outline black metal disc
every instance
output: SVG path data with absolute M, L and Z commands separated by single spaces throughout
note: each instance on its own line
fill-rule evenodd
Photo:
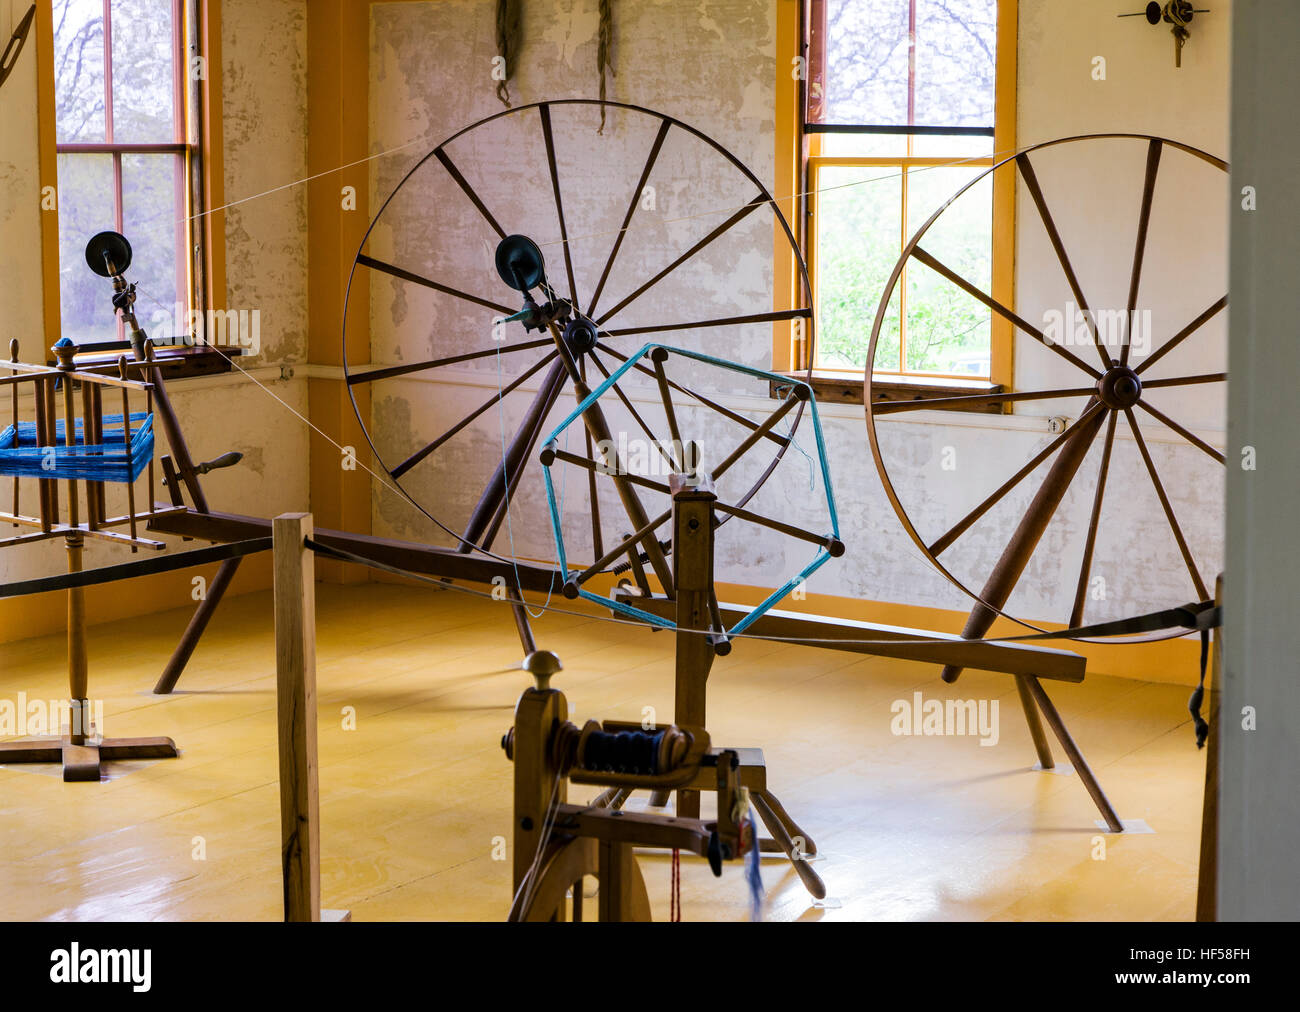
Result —
M 545 268 L 543 256 L 537 244 L 528 237 L 516 234 L 507 236 L 498 244 L 495 255 L 495 262 L 498 273 L 505 284 L 518 291 L 526 292 L 538 286 L 545 279 Z
M 96 274 L 103 277 L 108 277 L 125 272 L 132 262 L 132 251 L 129 241 L 122 235 L 114 231 L 103 231 L 90 239 L 86 246 L 85 255 L 88 266 Z
M 1145 13 L 1147 19 L 1152 26 L 1156 25 L 1160 22 L 1162 14 L 1161 5 L 1155 0 L 1150 0 L 1146 7 Z

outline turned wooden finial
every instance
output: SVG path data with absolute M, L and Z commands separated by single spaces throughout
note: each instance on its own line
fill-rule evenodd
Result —
M 62 337 L 52 348 L 57 360 L 57 367 L 64 371 L 71 371 L 75 369 L 74 358 L 78 348 L 70 338 Z
M 532 651 L 523 661 L 523 668 L 534 676 L 538 691 L 548 691 L 551 676 L 562 669 L 562 665 L 557 655 L 551 651 Z
M 128 361 L 127 356 L 123 355 L 119 356 L 118 363 L 119 375 L 121 379 L 125 381 L 129 378 L 128 373 Z
M 11 338 L 9 343 L 10 359 L 15 362 L 19 361 L 19 340 L 16 338 Z

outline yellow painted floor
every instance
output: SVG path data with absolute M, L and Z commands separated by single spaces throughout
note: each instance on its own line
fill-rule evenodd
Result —
M 1145 821 L 1155 833 L 1104 835 L 1078 776 L 1033 771 L 1035 759 L 1010 677 L 968 672 L 954 687 L 939 682 L 938 667 L 750 641 L 716 663 L 710 682 L 710 730 L 715 744 L 764 747 L 771 787 L 820 847 L 819 871 L 835 904 L 814 908 L 794 873 L 777 858 L 765 858 L 766 919 L 1187 920 L 1193 917 L 1204 756 L 1193 745 L 1183 687 L 1091 676 L 1080 686 L 1045 683 L 1123 819 Z M 273 634 L 269 593 L 227 600 L 173 696 L 157 698 L 148 691 L 188 617 L 186 609 L 91 630 L 91 695 L 105 700 L 106 731 L 113 736 L 170 734 L 183 751 L 179 760 L 117 765 L 106 783 L 63 784 L 55 767 L 0 767 L 0 917 L 7 919 L 279 919 L 281 912 Z M 351 909 L 355 920 L 501 920 L 510 901 L 509 863 L 493 859 L 493 837 L 509 836 L 511 767 L 498 746 L 527 677 L 517 669 L 519 649 L 506 606 L 450 592 L 372 584 L 318 587 L 319 719 L 324 906 Z M 548 616 L 535 623 L 539 645 L 558 652 L 566 667 L 554 682 L 567 693 L 573 718 L 640 719 L 645 705 L 667 718 L 672 711 L 671 636 L 582 617 Z M 895 736 L 890 705 L 919 691 L 928 698 L 997 699 L 1000 739 L 992 748 L 969 736 Z M 56 699 L 67 694 L 61 636 L 0 646 L 0 699 Z M 702 861 L 683 862 L 684 919 L 742 920 L 749 912 L 741 868 L 732 864 L 715 880 Z M 668 914 L 669 860 L 649 854 L 640 858 L 657 918 Z

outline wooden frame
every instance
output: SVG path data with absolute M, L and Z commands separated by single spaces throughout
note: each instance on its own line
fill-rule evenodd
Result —
M 186 297 L 192 309 L 223 309 L 225 305 L 224 216 L 220 210 L 204 214 L 200 224 L 194 223 L 196 197 L 202 196 L 209 210 L 224 203 L 220 82 L 220 0 L 174 0 L 178 51 L 176 111 L 177 144 L 62 145 L 57 142 L 55 115 L 56 110 L 52 0 L 39 0 L 37 14 L 39 185 L 58 189 L 58 154 L 112 152 L 120 150 L 173 152 L 183 157 L 185 179 L 179 195 L 190 223 L 185 242 L 177 248 L 178 261 L 184 264 Z M 52 346 L 62 335 L 61 319 L 58 208 L 42 211 L 43 303 L 47 346 Z M 198 102 L 189 101 L 187 40 L 194 39 L 206 61 L 206 77 L 198 83 Z M 196 263 L 192 248 L 202 238 L 201 263 Z M 197 11 L 198 25 L 191 24 L 191 10 Z
M 935 157 L 912 157 L 910 135 L 907 155 L 899 158 L 838 157 L 822 155 L 822 134 L 806 134 L 803 125 L 806 90 L 816 77 L 815 26 L 809 20 L 816 7 L 807 0 L 782 0 L 778 8 L 775 149 L 778 193 L 803 193 L 797 218 L 815 300 L 817 288 L 815 213 L 818 169 L 825 166 L 921 167 L 948 164 L 955 159 Z M 1018 31 L 1018 0 L 998 0 L 993 153 L 986 158 L 961 158 L 962 164 L 992 164 L 1000 153 L 1014 151 L 1016 142 L 1016 55 Z M 1008 185 L 995 181 L 992 200 L 993 289 L 1002 300 L 1014 298 L 1015 220 L 1015 181 Z M 836 399 L 860 403 L 859 380 L 848 370 L 842 372 L 822 367 L 806 358 L 807 347 L 795 348 L 788 332 L 774 331 L 773 360 L 777 367 L 795 371 L 813 367 L 814 382 L 843 392 Z M 1013 328 L 995 315 L 992 324 L 989 384 L 1009 390 L 1013 381 Z M 775 309 L 785 307 L 785 280 L 790 272 L 778 253 L 775 262 L 777 285 Z M 789 79 L 789 66 L 784 56 L 794 54 L 805 56 L 808 82 Z M 894 373 L 903 381 L 915 379 L 942 385 L 943 375 L 914 371 Z M 909 225 L 904 212 L 900 245 L 907 244 Z M 951 378 L 968 381 L 981 378 L 962 375 Z M 793 174 L 788 166 L 792 157 L 798 160 Z M 901 197 L 906 211 L 906 189 Z

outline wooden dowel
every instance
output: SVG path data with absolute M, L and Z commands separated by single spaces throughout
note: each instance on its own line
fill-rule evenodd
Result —
M 81 391 L 82 395 L 83 439 L 87 460 L 89 461 L 89 446 L 99 444 L 94 434 L 94 397 L 91 385 L 83 382 Z M 86 485 L 87 526 L 91 530 L 98 529 L 98 499 L 94 484 L 87 480 Z M 65 383 L 71 388 L 70 380 L 65 378 Z M 75 446 L 75 431 L 73 442 Z
M 277 673 L 277 697 L 282 844 L 281 851 L 285 921 L 320 921 L 318 772 L 316 709 L 314 555 L 303 545 L 315 528 L 310 514 L 284 514 L 273 521 L 274 591 Z
M 15 434 L 15 447 L 19 446 L 18 433 L 19 424 L 18 401 L 18 384 L 11 384 L 12 422 Z M 16 475 L 13 480 L 13 505 L 12 512 L 16 515 L 20 513 L 20 480 Z M 19 341 L 15 338 L 10 340 L 10 360 L 14 362 L 18 361 L 19 347 Z M 18 370 L 11 370 L 11 375 L 18 376 Z
M 123 434 L 128 478 L 126 485 L 130 533 L 133 540 L 137 535 L 137 523 L 135 509 L 134 481 L 130 479 L 133 461 L 132 450 L 129 395 L 129 391 L 124 388 L 122 392 Z M 119 360 L 119 371 L 124 378 L 127 373 L 127 360 L 123 355 Z M 138 551 L 137 546 L 132 544 L 132 554 Z

